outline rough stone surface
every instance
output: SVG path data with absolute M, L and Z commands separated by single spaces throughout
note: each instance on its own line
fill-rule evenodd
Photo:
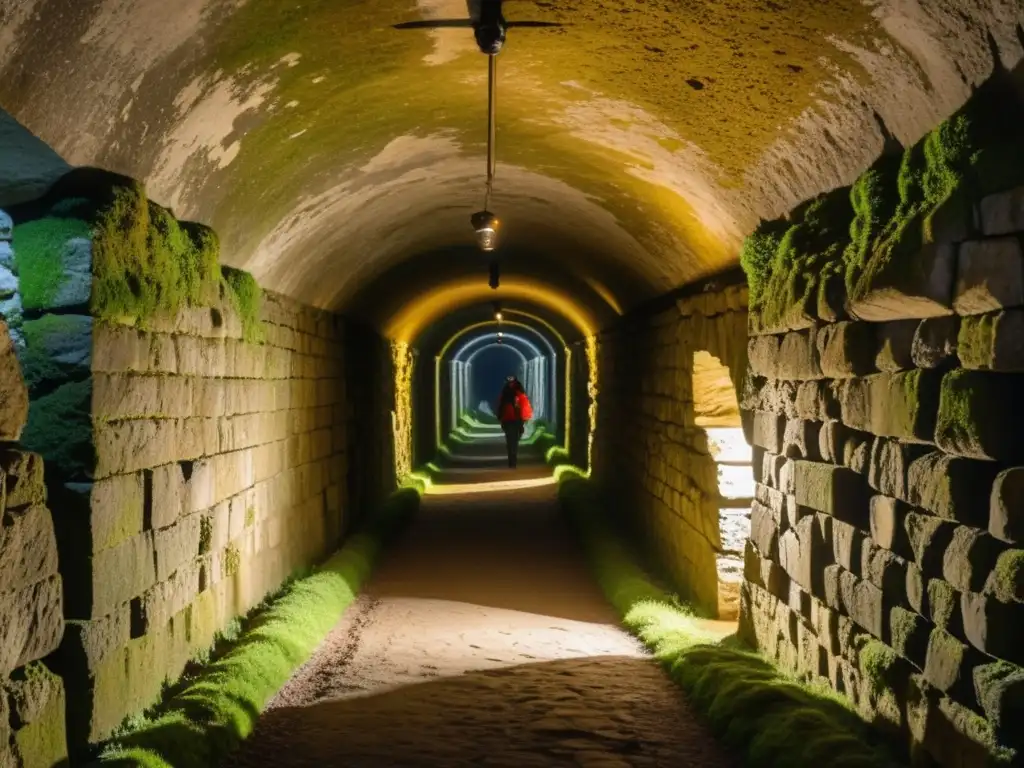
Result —
M 841 322 L 823 327 L 817 334 L 816 341 L 822 373 L 828 378 L 838 379 L 866 375 L 877 371 L 875 360 L 879 344 L 873 324 L 857 322 Z
M 0 319 L 0 440 L 9 441 L 18 441 L 27 420 L 29 402 L 28 393 L 6 322 Z
M 960 362 L 965 368 L 1000 371 L 1024 371 L 1024 310 L 1015 309 L 963 318 L 959 333 L 957 351 Z
M 917 367 L 927 369 L 942 367 L 954 361 L 957 353 L 957 341 L 960 328 L 960 318 L 954 314 L 946 317 L 930 318 L 920 321 L 915 332 L 911 352 L 913 364 Z
M 878 351 L 874 363 L 879 371 L 896 372 L 914 368 L 913 352 L 914 344 L 918 329 L 922 321 L 912 319 L 882 323 L 877 326 Z
M 957 264 L 957 278 L 953 306 L 959 315 L 974 315 L 1005 308 L 1024 305 L 1024 256 L 1019 239 L 1015 237 L 995 239 L 963 243 L 960 247 Z
M 915 506 L 920 507 L 941 517 L 977 527 L 986 527 L 989 513 L 988 504 L 997 469 L 994 465 L 951 456 L 937 451 L 933 451 L 913 461 L 908 468 L 908 501 Z
M 1012 543 L 1024 542 L 1024 467 L 1017 467 L 1002 471 L 994 481 L 990 502 L 989 531 L 999 539 Z
M 33 660 L 41 658 L 58 647 L 64 625 L 61 596 L 61 579 L 55 575 L 20 589 L 0 594 L 0 614 L 6 618 L 0 625 L 0 674 L 5 674 Z
M 1010 429 L 1007 425 L 1024 423 L 1024 399 L 1019 395 L 1024 389 L 1024 375 L 961 370 L 948 373 L 943 379 L 934 442 L 947 453 L 979 459 L 998 461 L 1008 464 L 1024 462 L 1024 430 Z
M 933 442 L 934 436 L 935 416 L 939 400 L 940 377 L 935 371 L 918 370 L 898 373 L 885 373 L 844 381 L 839 391 L 842 420 L 849 427 L 874 434 L 901 438 L 918 442 Z
M 980 210 L 983 233 L 988 236 L 997 236 L 1024 231 L 1024 187 L 1018 187 L 1011 190 L 987 196 L 980 201 Z
M 861 297 L 851 301 L 849 309 L 851 315 L 859 319 L 875 322 L 936 317 L 951 314 L 953 282 L 957 259 L 957 251 L 953 245 L 945 243 L 925 244 L 912 270 L 882 272 L 874 285 L 870 286 Z

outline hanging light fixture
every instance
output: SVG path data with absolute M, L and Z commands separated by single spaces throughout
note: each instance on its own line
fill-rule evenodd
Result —
M 484 209 L 471 215 L 470 220 L 476 235 L 478 247 L 484 252 L 492 252 L 498 247 L 498 236 L 499 222 L 497 217 L 488 210 L 495 172 L 495 158 L 496 68 L 496 55 L 490 55 L 488 59 L 489 65 L 488 92 L 488 133 L 487 156 L 487 176 Z M 491 275 L 491 288 L 497 288 L 496 268 L 492 264 Z
M 503 320 L 503 316 L 502 309 L 500 302 L 494 302 L 494 306 L 495 318 L 499 323 Z

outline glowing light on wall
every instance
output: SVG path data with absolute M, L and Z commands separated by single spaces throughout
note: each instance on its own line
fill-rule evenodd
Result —
M 408 344 L 398 341 L 392 341 L 390 345 L 392 357 L 392 366 L 394 378 L 394 409 L 392 413 L 393 445 L 395 476 L 400 484 L 412 473 L 412 386 L 414 363 L 413 352 Z
M 588 367 L 588 392 L 590 400 L 588 411 L 589 420 L 587 441 L 587 471 L 590 472 L 592 468 L 592 459 L 594 438 L 597 427 L 597 417 L 599 386 L 599 373 L 598 366 L 599 348 L 597 336 L 588 336 L 585 340 L 585 345 Z

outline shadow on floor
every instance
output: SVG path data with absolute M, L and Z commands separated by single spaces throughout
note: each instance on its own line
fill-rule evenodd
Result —
M 506 766 L 510 768 L 563 765 L 624 766 L 732 766 L 654 660 L 624 656 L 605 656 L 529 664 L 438 679 L 361 696 L 319 702 L 303 707 L 284 707 L 266 712 L 253 734 L 225 768 L 245 768 L 270 765 L 290 768 L 444 766 Z

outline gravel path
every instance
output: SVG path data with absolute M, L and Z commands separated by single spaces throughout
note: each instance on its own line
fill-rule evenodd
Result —
M 270 703 L 254 734 L 228 765 L 237 768 L 272 766 L 288 768 L 435 766 L 604 766 L 733 766 L 681 699 L 679 692 L 633 638 L 616 627 L 616 617 L 599 592 L 558 512 L 554 489 L 545 467 L 522 465 L 517 471 L 476 468 L 451 474 L 460 484 L 475 478 L 492 482 L 474 486 L 444 485 L 426 497 L 418 520 L 380 565 L 363 596 L 349 610 L 315 654 Z

